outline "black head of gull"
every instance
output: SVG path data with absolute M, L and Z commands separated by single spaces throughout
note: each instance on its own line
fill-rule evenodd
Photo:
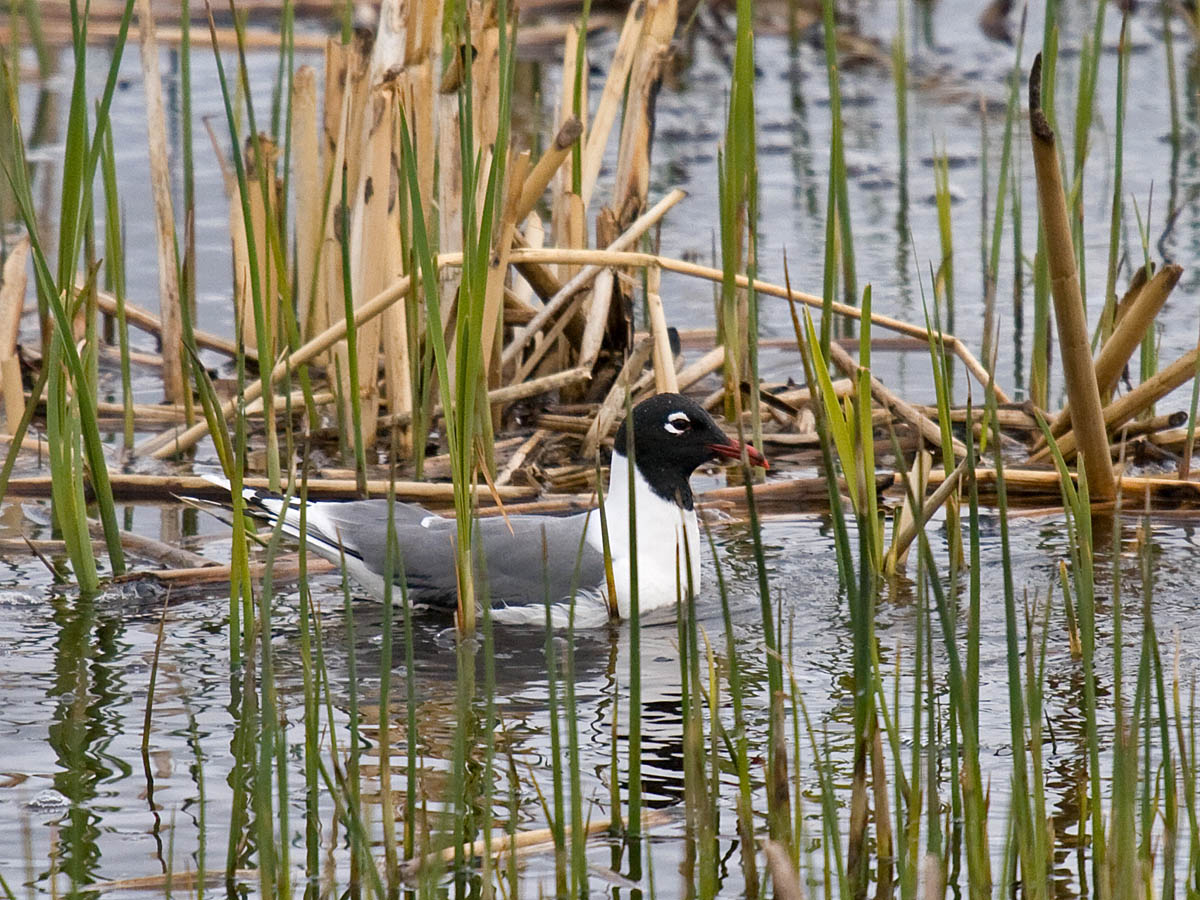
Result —
M 633 456 L 637 471 L 658 497 L 675 503 L 687 511 L 693 509 L 694 501 L 689 479 L 697 467 L 716 459 L 740 459 L 744 448 L 750 464 L 767 468 L 768 462 L 759 451 L 727 436 L 707 411 L 693 400 L 676 393 L 661 393 L 641 402 L 632 410 Z M 614 441 L 614 453 L 628 459 L 630 422 L 621 423 Z

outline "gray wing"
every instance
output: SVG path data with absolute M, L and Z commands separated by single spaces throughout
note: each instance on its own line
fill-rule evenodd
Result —
M 538 516 L 490 517 L 475 522 L 475 535 L 482 552 L 476 554 L 476 573 L 486 580 L 487 594 L 495 605 L 542 604 L 548 591 L 552 603 L 568 598 L 574 590 L 594 589 L 605 582 L 603 556 L 583 540 L 588 513 L 567 516 Z M 454 550 L 457 533 L 456 521 L 435 515 L 416 505 L 395 503 L 396 534 L 401 558 L 397 565 L 397 575 L 401 567 L 413 600 L 432 605 L 454 606 L 457 596 Z M 387 556 L 387 500 L 318 504 L 323 517 L 336 529 L 347 552 L 357 555 L 371 570 L 383 574 Z

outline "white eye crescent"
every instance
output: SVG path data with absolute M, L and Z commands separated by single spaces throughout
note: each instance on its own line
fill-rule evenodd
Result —
M 691 428 L 692 422 L 686 413 L 682 412 L 674 412 L 668 416 L 667 420 L 664 424 L 664 428 L 670 433 L 676 435 L 682 434 Z

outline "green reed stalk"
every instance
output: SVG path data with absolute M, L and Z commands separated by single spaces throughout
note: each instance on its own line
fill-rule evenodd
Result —
M 366 475 L 365 436 L 362 431 L 361 387 L 359 382 L 357 328 L 348 328 L 346 335 L 346 362 L 351 395 L 350 402 L 352 420 L 350 429 L 354 452 L 356 484 L 358 492 L 363 497 L 367 495 Z M 350 242 L 350 229 L 347 180 L 347 164 L 343 161 L 340 179 L 341 204 L 339 208 L 341 225 L 339 238 L 343 292 L 343 308 L 346 321 L 352 323 L 354 316 L 353 282 L 351 277 Z
M 575 659 L 576 607 L 584 545 L 586 533 L 581 534 L 571 586 L 565 654 L 565 690 L 567 741 L 567 762 L 569 777 L 571 831 L 571 888 L 573 896 L 588 896 L 588 866 L 586 856 L 586 838 L 583 808 L 583 793 L 581 777 L 578 707 L 575 690 L 576 678 Z
M 761 435 L 757 380 L 757 298 L 752 290 L 738 290 L 736 276 L 744 269 L 748 271 L 753 286 L 757 241 L 757 182 L 754 39 L 751 0 L 737 0 L 737 23 L 731 79 L 729 107 L 724 140 L 724 151 L 720 156 L 719 200 L 722 271 L 719 329 L 720 339 L 725 348 L 724 375 L 727 418 L 740 424 L 743 403 L 741 384 L 747 381 L 751 386 L 748 400 L 756 437 Z
M 900 182 L 902 186 L 907 183 L 908 163 L 908 67 L 906 3 L 899 1 L 896 5 L 897 13 L 897 21 L 896 34 L 892 42 L 891 53 L 896 106 L 897 134 L 899 149 Z M 827 352 L 827 348 L 822 349 Z
M 308 580 L 307 521 L 309 443 L 305 443 L 298 495 L 300 501 L 299 514 L 298 569 L 299 597 L 299 635 L 304 717 L 304 741 L 303 760 L 305 791 L 305 900 L 316 900 L 320 873 L 321 827 L 318 765 L 320 749 L 320 713 L 318 677 L 315 672 L 312 631 L 315 614 L 312 602 L 312 591 Z
M 836 195 L 838 220 L 840 230 L 844 301 L 852 305 L 857 300 L 858 296 L 848 190 L 848 177 L 846 169 L 837 54 L 837 34 L 836 30 L 834 0 L 822 0 L 824 42 L 830 98 L 831 131 L 830 142 L 830 158 L 832 187 Z
M 1002 568 L 1003 572 L 1009 717 L 1012 753 L 1012 809 L 1014 836 L 1021 866 L 1023 886 L 1033 900 L 1040 900 L 1046 896 L 1047 885 L 1046 858 L 1037 834 L 1043 830 L 1042 821 L 1035 821 L 1030 804 L 1030 786 L 1031 780 L 1026 752 L 1027 744 L 1026 730 L 1029 725 L 1026 712 L 1021 665 L 1022 648 L 1019 643 L 1015 592 L 1012 570 L 1007 509 L 1007 497 L 1000 428 L 995 408 L 995 393 L 989 390 L 988 398 L 992 421 L 996 475 Z
M 590 16 L 591 0 L 583 0 L 577 32 L 577 41 L 575 55 L 575 68 L 572 93 L 572 107 L 574 116 L 581 122 L 586 121 L 588 111 L 584 109 L 583 95 L 587 74 L 586 56 L 587 46 L 587 33 Z M 572 147 L 571 166 L 572 192 L 578 195 L 582 195 L 582 161 L 583 141 L 575 141 Z
M 1072 235 L 1075 246 L 1077 268 L 1081 285 L 1086 285 L 1086 261 L 1083 243 L 1084 165 L 1087 157 L 1088 137 L 1094 115 L 1099 62 L 1103 49 L 1103 31 L 1107 0 L 1099 0 L 1096 9 L 1093 31 L 1089 37 L 1085 32 L 1080 54 L 1080 68 L 1073 142 L 1074 165 L 1072 193 L 1073 202 Z M 1083 293 L 1086 304 L 1086 289 Z
M 1106 847 L 1101 799 L 1103 786 L 1100 765 L 1100 740 L 1096 714 L 1097 704 L 1095 676 L 1095 596 L 1091 506 L 1087 488 L 1086 471 L 1078 460 L 1078 488 L 1074 483 L 1054 440 L 1050 437 L 1049 428 L 1038 414 L 1039 424 L 1052 452 L 1061 482 L 1071 555 L 1071 565 L 1080 631 L 1084 677 L 1083 708 L 1088 760 L 1090 794 L 1088 803 L 1091 814 L 1093 883 L 1101 884 L 1101 876 L 1106 870 Z
M 939 570 L 933 557 L 926 530 L 923 526 L 918 531 L 918 546 L 923 562 L 930 574 L 927 582 L 933 593 L 943 638 L 943 644 L 949 666 L 948 685 L 952 709 L 956 710 L 962 741 L 961 789 L 963 794 L 964 836 L 967 845 L 969 893 L 972 900 L 983 900 L 991 895 L 992 879 L 987 836 L 986 814 L 987 802 L 979 764 L 978 711 L 971 688 L 967 684 L 956 636 L 954 617 L 940 579 L 933 574 Z M 907 470 L 900 469 L 910 505 L 917 509 L 917 500 Z M 932 796 L 935 782 L 931 776 L 929 783 Z M 935 736 L 931 733 L 929 746 L 935 746 Z M 931 826 L 936 814 L 930 813 Z
M 1098 329 L 1098 344 L 1102 346 L 1112 333 L 1117 302 L 1116 283 L 1120 254 L 1120 235 L 1123 210 L 1123 162 L 1124 132 L 1128 79 L 1129 49 L 1127 38 L 1127 17 L 1123 17 L 1119 43 L 1114 156 L 1113 161 L 1113 188 L 1110 221 L 1109 246 L 1104 304 Z
M 291 76 L 294 51 L 294 0 L 284 0 L 281 18 L 280 44 L 282 92 L 287 100 L 282 107 L 284 122 L 281 186 L 273 203 L 270 188 L 277 167 L 273 159 L 268 159 L 256 121 L 249 79 L 244 18 L 234 15 L 239 65 L 239 84 L 245 95 L 247 122 L 260 174 L 258 185 L 264 209 L 271 213 L 265 217 L 266 245 L 261 251 L 270 257 L 276 275 L 274 287 L 278 297 L 264 297 L 264 304 L 273 303 L 280 318 L 272 320 L 267 340 L 285 339 L 293 352 L 301 345 L 300 329 L 293 302 L 296 290 L 288 276 L 287 241 L 278 224 L 288 220 L 288 201 L 291 172 Z M 306 365 L 299 368 L 298 375 L 310 424 L 319 421 L 308 369 Z M 267 416 L 268 449 L 276 439 L 274 418 Z M 272 126 L 275 139 L 279 144 L 279 125 L 276 119 L 277 108 L 272 109 Z M 341 237 L 346 238 L 348 231 L 343 229 Z M 232 12 L 234 0 L 230 0 Z
M 286 735 L 281 727 L 272 640 L 271 607 L 274 597 L 272 570 L 283 536 L 284 519 L 280 516 L 267 543 L 263 580 L 259 593 L 260 673 L 262 724 L 259 736 L 259 761 L 255 785 L 258 802 L 259 860 L 265 891 L 285 900 L 291 896 L 290 848 L 287 765 L 288 757 Z M 285 509 L 290 504 L 293 494 L 291 488 L 283 499 Z M 272 801 L 273 773 L 278 804 Z M 278 820 L 278 841 L 275 837 L 276 820 Z
M 733 614 L 730 607 L 730 596 L 712 532 L 707 523 L 705 528 L 716 574 L 716 589 L 721 599 L 721 621 L 725 628 L 725 645 L 726 675 L 730 684 L 730 699 L 733 709 L 733 737 L 728 753 L 738 776 L 737 814 L 738 818 L 738 841 L 742 851 L 742 871 L 746 885 L 757 882 L 757 860 L 755 854 L 754 793 L 750 778 L 750 741 L 745 719 L 745 688 L 742 678 L 742 663 L 739 658 L 736 633 L 733 629 Z M 713 728 L 719 724 L 714 720 Z
M 351 830 L 353 821 L 362 822 L 361 783 L 360 768 L 362 743 L 358 691 L 357 646 L 352 595 L 348 578 L 345 571 L 344 551 L 341 551 L 341 585 L 346 633 L 345 638 L 347 649 L 347 677 L 348 695 L 347 712 L 349 739 L 345 769 L 345 795 L 347 828 Z M 353 842 L 351 846 L 350 877 L 353 884 L 362 878 L 364 873 L 376 871 L 368 850 Z
M 126 292 L 125 258 L 122 234 L 123 224 L 120 212 L 111 124 L 108 124 L 102 137 L 101 171 L 105 201 L 105 272 L 106 284 L 112 291 L 115 299 L 122 388 L 124 446 L 127 451 L 133 447 L 134 438 L 133 399 L 128 327 L 125 310 Z
M 209 5 L 208 12 L 211 39 L 219 83 L 231 139 L 230 155 L 234 164 L 245 233 L 252 308 L 256 334 L 259 366 L 270 367 L 274 362 L 271 346 L 271 331 L 265 305 L 269 302 L 259 276 L 259 255 L 250 206 L 248 176 L 238 133 L 239 118 L 235 115 L 234 106 L 221 56 L 212 9 Z M 264 417 L 267 437 L 266 457 L 269 487 L 273 492 L 280 489 L 280 474 L 278 444 L 275 429 L 275 417 L 269 414 L 273 407 L 274 387 L 266 378 L 263 391 L 263 405 L 268 414 Z M 250 110 L 248 76 L 246 72 L 244 55 L 239 54 L 239 85 L 245 90 L 247 106 Z M 261 167 L 265 165 L 252 121 L 251 132 L 256 142 L 256 164 Z M 235 23 L 239 21 L 235 13 Z
M 1014 122 L 1020 107 L 1021 70 L 1025 32 L 1025 16 L 1023 13 L 1021 25 L 1018 35 L 1014 66 L 1011 72 L 1000 163 L 996 191 L 996 199 L 990 243 L 985 260 L 984 281 L 985 322 L 981 357 L 988 366 L 992 357 L 991 343 L 994 329 L 995 307 L 1006 198 L 1011 183 L 1014 194 L 1018 191 L 1018 182 L 1011 176 Z M 987 159 L 987 146 L 982 149 L 981 159 Z
M 190 705 L 185 703 L 188 722 L 188 740 L 193 752 L 192 775 L 196 789 L 195 812 L 197 827 L 197 844 L 195 854 L 196 868 L 198 872 L 207 872 L 207 806 L 204 770 L 204 756 L 201 746 L 198 726 L 194 711 Z M 196 884 L 195 900 L 204 900 L 205 879 L 199 878 Z
M 949 163 L 944 149 L 934 155 L 934 169 L 935 197 L 938 216 L 938 226 L 942 256 L 934 283 L 935 300 L 940 294 L 940 299 L 944 302 L 948 327 L 953 331 L 954 315 L 954 274 L 953 251 L 953 227 L 951 215 L 951 205 L 952 201 L 949 184 Z
M 543 528 L 542 535 L 542 560 L 545 619 L 545 642 L 544 651 L 546 670 L 547 704 L 550 738 L 550 752 L 552 764 L 553 814 L 550 827 L 554 839 L 555 859 L 555 880 L 557 896 L 565 896 L 568 891 L 568 883 L 563 775 L 561 762 L 562 750 L 558 694 L 558 657 L 555 645 L 555 634 L 552 616 L 553 597 L 550 592 L 550 586 L 547 535 Z
M 482 897 L 486 900 L 492 900 L 494 885 L 493 831 L 494 822 L 496 736 L 499 726 L 496 703 L 495 647 L 491 606 L 482 544 L 476 544 L 480 572 L 484 572 L 482 614 L 483 621 L 484 703 L 482 781 L 482 797 L 476 797 L 476 807 L 481 809 L 481 820 L 479 826 L 483 836 L 484 848 L 480 877 Z M 562 765 L 561 758 L 555 758 L 554 765 Z
M 113 575 L 121 575 L 126 567 L 95 407 L 96 382 L 90 376 L 73 341 L 62 336 L 73 334 L 76 265 L 92 214 L 92 186 L 103 145 L 103 134 L 108 125 L 108 111 L 133 3 L 128 0 L 98 111 L 95 132 L 89 132 L 86 87 L 86 25 L 73 3 L 72 14 L 76 70 L 73 78 L 62 177 L 57 278 L 52 272 L 42 251 L 18 114 L 16 81 L 6 69 L 4 81 L 9 91 L 9 108 L 14 145 L 12 159 L 0 160 L 30 238 L 40 314 L 52 316 L 60 351 L 50 350 L 46 366 L 27 405 L 26 416 L 17 427 L 0 480 L 0 497 L 3 493 L 42 389 L 51 381 L 48 404 L 64 415 L 67 408 L 53 396 L 67 390 L 63 378 L 70 378 L 72 403 L 76 410 L 69 427 L 77 430 L 80 449 L 73 460 L 58 450 L 58 467 L 51 474 L 72 478 L 79 484 L 72 510 L 54 510 L 60 526 L 82 536 L 70 556 L 84 590 L 93 591 L 97 584 L 82 495 L 83 459 L 87 461 L 91 485 L 101 517 Z M 88 274 L 86 291 L 94 290 L 95 270 Z M 60 515 L 71 511 L 72 525 L 65 526 Z M 57 491 L 65 501 L 65 490 Z
M 384 593 L 382 611 L 379 674 L 379 778 L 381 802 L 380 806 L 388 891 L 391 896 L 398 891 L 398 864 L 396 852 L 395 817 L 391 781 L 391 684 L 393 657 L 394 593 L 398 570 L 402 579 L 400 554 L 395 525 L 395 453 L 393 449 L 387 496 L 386 548 L 383 575 Z
M 403 560 L 401 556 L 401 576 L 399 580 L 403 613 L 405 666 L 406 746 L 406 778 L 403 847 L 405 859 L 412 859 L 416 851 L 417 783 L 418 779 L 417 750 L 418 737 L 417 728 L 415 658 L 413 632 L 412 605 L 403 571 Z
M 631 476 L 628 480 L 628 527 L 630 558 L 629 581 L 630 596 L 629 629 L 630 658 L 629 663 L 629 727 L 627 777 L 628 777 L 626 843 L 629 854 L 629 879 L 640 882 L 642 875 L 642 788 L 641 763 L 642 733 L 642 689 L 640 645 L 641 635 L 635 479 Z M 626 453 L 629 473 L 636 473 L 636 439 L 631 398 L 627 391 L 625 399 Z

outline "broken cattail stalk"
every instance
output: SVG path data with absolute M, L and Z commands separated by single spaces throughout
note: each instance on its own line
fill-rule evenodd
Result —
M 581 135 L 583 127 L 578 117 L 571 116 L 560 127 L 551 145 L 524 179 L 516 206 L 514 221 L 520 222 L 525 219 L 541 198 L 554 175 L 571 155 L 571 150 Z
M 717 345 L 698 359 L 688 364 L 676 374 L 676 390 L 681 392 L 686 390 L 721 367 L 724 361 L 725 351 L 723 345 Z
M 1113 432 L 1172 391 L 1179 387 L 1195 376 L 1197 362 L 1200 358 L 1200 345 L 1104 408 L 1102 422 L 1106 431 Z M 1066 457 L 1076 452 L 1078 446 L 1075 430 L 1064 433 L 1056 441 L 1060 452 Z M 1044 448 L 1030 458 L 1032 463 L 1049 457 L 1049 448 Z M 1107 438 L 1104 451 L 1108 453 Z
M 137 8 L 140 27 L 140 54 L 146 103 L 151 191 L 153 197 L 155 214 L 160 302 L 162 316 L 163 392 L 167 402 L 182 402 L 186 389 L 183 367 L 179 276 L 165 119 L 158 51 L 150 0 L 138 0 Z
M 1095 374 L 1099 390 L 1104 395 L 1110 395 L 1129 359 L 1140 344 L 1146 331 L 1150 328 L 1169 295 L 1181 277 L 1183 270 L 1181 266 L 1170 264 L 1163 267 L 1134 297 L 1095 360 Z M 1069 401 L 1051 423 L 1051 432 L 1056 438 L 1072 426 Z M 1038 443 L 1044 446 L 1044 440 Z
M 610 268 L 604 268 L 597 274 L 590 293 L 589 302 L 585 302 L 586 314 L 586 322 L 582 338 L 579 345 L 578 365 L 590 368 L 594 366 L 602 348 L 614 289 L 614 271 Z
M 1100 500 L 1111 500 L 1117 494 L 1096 373 L 1091 354 L 1085 310 L 1075 262 L 1074 248 L 1054 133 L 1041 107 L 1041 54 L 1035 58 L 1029 81 L 1030 130 L 1036 174 L 1038 201 L 1045 241 L 1066 389 L 1092 495 Z

